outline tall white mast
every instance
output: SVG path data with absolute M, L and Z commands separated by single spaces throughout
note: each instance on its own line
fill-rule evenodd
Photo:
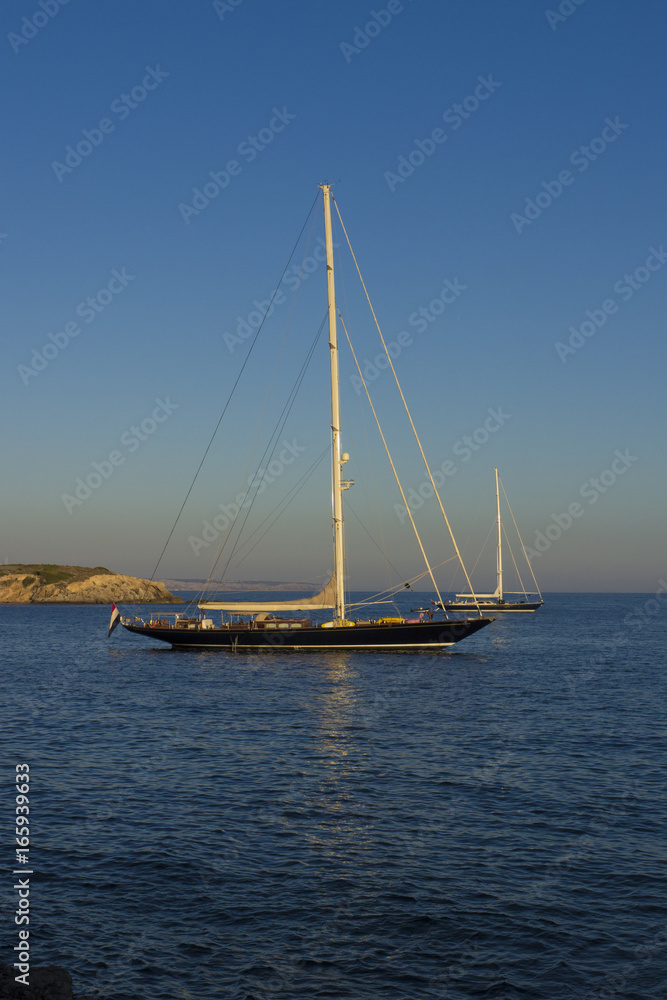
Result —
M 348 458 L 342 456 L 341 443 L 338 358 L 333 247 L 330 200 L 330 185 L 324 183 L 321 187 L 323 193 L 324 203 L 325 237 L 328 295 L 329 338 L 331 382 L 331 406 L 333 487 L 334 572 L 335 576 L 336 598 L 335 620 L 342 623 L 345 619 L 344 554 L 342 484 L 342 463 Z
M 503 598 L 502 569 L 501 535 L 502 531 L 501 520 L 499 492 L 499 484 L 498 469 L 495 467 L 496 491 L 497 513 L 497 583 L 495 595 L 501 602 Z

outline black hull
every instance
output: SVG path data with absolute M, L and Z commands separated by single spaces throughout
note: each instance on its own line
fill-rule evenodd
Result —
M 374 625 L 357 625 L 346 627 L 312 627 L 272 630 L 252 627 L 180 628 L 127 623 L 121 623 L 128 631 L 168 643 L 174 647 L 217 648 L 235 651 L 248 649 L 259 650 L 424 650 L 437 651 L 457 643 L 490 623 L 494 619 L 487 617 L 475 617 L 467 620 Z
M 481 601 L 479 604 L 479 610 L 484 614 L 492 614 L 512 612 L 533 612 L 543 605 L 543 601 L 533 602 L 518 602 L 514 603 L 510 602 L 501 603 L 485 602 Z M 445 610 L 449 612 L 455 612 L 471 614 L 476 610 L 476 606 L 470 604 L 458 603 L 444 603 Z

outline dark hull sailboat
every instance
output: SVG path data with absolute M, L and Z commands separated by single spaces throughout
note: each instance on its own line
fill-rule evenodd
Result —
M 448 621 L 394 622 L 390 623 L 358 622 L 345 626 L 314 626 L 310 620 L 286 620 L 265 623 L 261 622 L 215 626 L 205 624 L 206 619 L 178 620 L 173 624 L 161 620 L 142 624 L 122 621 L 128 631 L 168 643 L 175 647 L 200 648 L 221 648 L 233 651 L 250 650 L 338 650 L 437 651 L 448 647 L 488 625 L 492 619 L 487 617 L 476 617 L 468 620 Z
M 462 620 L 435 620 L 431 610 L 426 618 L 421 608 L 419 618 L 405 619 L 349 620 L 344 583 L 344 530 L 343 493 L 353 482 L 343 478 L 343 467 L 350 456 L 342 450 L 341 439 L 337 334 L 330 185 L 322 186 L 324 209 L 328 303 L 331 402 L 333 527 L 334 570 L 331 579 L 321 592 L 311 597 L 273 602 L 199 601 L 200 617 L 158 615 L 148 620 L 121 616 L 114 605 L 110 631 L 119 623 L 129 632 L 168 643 L 173 647 L 235 650 L 442 650 L 475 633 L 493 620 L 472 608 L 472 617 Z M 323 623 L 316 615 L 326 609 L 333 611 L 331 620 Z M 422 545 L 425 562 L 441 606 L 440 595 Z M 209 614 L 215 610 L 223 613 L 221 624 L 215 624 Z M 397 478 L 403 501 L 408 502 Z M 429 476 L 433 480 L 424 456 Z
M 543 600 L 532 602 L 523 600 L 515 601 L 495 600 L 487 601 L 479 598 L 476 604 L 473 600 L 467 601 L 444 602 L 444 609 L 449 612 L 469 613 L 478 609 L 484 614 L 493 614 L 507 612 L 533 612 L 542 606 Z

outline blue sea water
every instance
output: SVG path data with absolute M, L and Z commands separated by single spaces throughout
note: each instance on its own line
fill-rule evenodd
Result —
M 116 1000 L 269 1000 L 385 1000 L 575 1000 L 655 1000 L 667 996 L 667 923 L 664 640 L 667 596 L 659 594 L 550 595 L 535 615 L 506 616 L 444 654 L 248 653 L 174 650 L 118 629 L 107 639 L 109 608 L 101 606 L 1 606 L 3 783 L 4 903 L 0 959 L 14 962 L 14 769 L 19 762 L 30 765 L 30 948 L 32 965 L 60 964 L 72 973 L 76 993 Z

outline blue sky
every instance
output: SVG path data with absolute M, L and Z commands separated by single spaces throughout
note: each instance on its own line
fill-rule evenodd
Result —
M 151 575 L 251 343 L 239 333 L 275 287 L 322 181 L 330 181 L 429 457 L 437 469 L 450 461 L 442 498 L 471 565 L 493 520 L 493 468 L 498 466 L 542 590 L 655 591 L 666 576 L 664 400 L 667 267 L 664 183 L 664 6 L 656 0 L 537 3 L 415 0 L 270 3 L 266 0 L 204 2 L 5 0 L 1 14 L 4 147 L 1 237 L 3 358 L 2 561 L 96 564 L 139 576 Z M 298 250 L 313 259 L 285 342 L 294 276 L 262 333 L 157 574 L 206 578 L 220 537 L 198 546 L 209 523 L 243 491 L 324 313 L 325 277 L 317 256 L 321 208 Z M 299 496 L 260 543 L 230 560 L 225 576 L 236 579 L 317 580 L 331 567 L 328 460 L 313 469 L 327 442 L 326 343 L 322 341 L 286 422 L 246 528 L 248 535 L 300 484 Z M 349 575 L 352 588 L 371 588 L 421 572 L 371 425 L 362 414 L 348 358 L 341 357 L 349 494 Z M 406 485 L 417 496 L 425 474 L 415 460 L 390 375 L 372 366 L 381 349 L 366 316 L 358 323 L 351 270 L 338 296 L 385 419 Z M 431 498 L 416 510 L 436 563 L 451 555 Z M 488 553 L 478 565 L 478 586 L 486 589 L 491 565 Z M 458 587 L 447 566 L 440 580 Z

